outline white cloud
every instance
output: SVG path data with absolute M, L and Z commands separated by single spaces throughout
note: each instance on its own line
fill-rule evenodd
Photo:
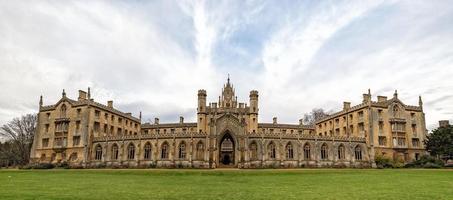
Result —
M 3 96 L 0 100 L 0 123 L 25 113 L 36 112 L 39 95 L 43 94 L 45 103 L 56 103 L 64 87 L 70 96 L 76 98 L 76 91 L 91 86 L 94 97 L 102 103 L 113 98 L 118 108 L 136 113 L 142 109 L 145 119 L 151 119 L 158 115 L 164 121 L 177 121 L 177 115 L 185 115 L 187 120 L 193 120 L 196 113 L 196 91 L 201 88 L 207 89 L 209 101 L 216 101 L 227 72 L 231 73 L 240 101 L 248 101 L 248 91 L 254 89 L 260 90 L 260 121 L 270 121 L 273 116 L 278 116 L 280 122 L 297 123 L 298 118 L 315 107 L 322 107 L 328 110 L 339 109 L 343 100 L 359 103 L 363 92 L 370 87 L 375 95 L 391 95 L 394 89 L 400 90 L 400 97 L 408 104 L 417 104 L 419 94 L 423 95 L 428 124 L 431 128 L 439 119 L 453 119 L 453 97 L 447 93 L 452 90 L 453 32 L 450 23 L 453 17 L 453 7 L 446 2 L 366 1 L 303 2 L 221 1 L 92 2 L 38 2 L 2 1 L 0 5 L 0 84 Z

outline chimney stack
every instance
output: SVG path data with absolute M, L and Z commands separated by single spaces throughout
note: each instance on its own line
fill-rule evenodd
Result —
M 113 108 L 113 101 L 111 100 L 107 102 L 109 108 Z
M 85 100 L 87 97 L 87 93 L 85 91 L 81 90 L 79 90 L 79 95 L 78 100 L 80 101 L 81 100 Z
M 371 94 L 370 89 L 368 89 L 368 93 L 367 94 L 363 94 L 363 103 L 367 103 L 371 102 Z
M 277 117 L 273 117 L 273 124 L 277 124 Z
M 183 124 L 184 122 L 184 117 L 182 116 L 180 116 L 180 124 Z
M 378 100 L 378 102 L 383 102 L 387 101 L 387 96 L 377 96 Z
M 350 109 L 351 103 L 352 102 L 345 102 L 343 103 L 344 107 L 343 105 L 343 110 L 347 110 Z

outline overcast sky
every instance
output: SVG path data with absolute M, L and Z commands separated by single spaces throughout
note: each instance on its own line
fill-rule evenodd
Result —
M 136 116 L 142 110 L 144 122 L 159 116 L 162 122 L 176 122 L 181 114 L 190 122 L 196 119 L 197 89 L 207 89 L 208 101 L 216 101 L 229 72 L 240 102 L 248 102 L 249 90 L 259 90 L 260 122 L 271 122 L 273 116 L 278 117 L 279 122 L 294 123 L 313 108 L 322 108 L 336 111 L 342 108 L 342 101 L 351 101 L 355 104 L 362 102 L 362 95 L 369 87 L 375 101 L 377 95 L 391 96 L 396 88 L 400 98 L 405 104 L 418 105 L 418 96 L 422 95 L 428 128 L 435 127 L 439 119 L 453 119 L 453 2 L 448 0 L 418 1 L 292 1 L 169 1 L 7 1 L 0 2 L 0 125 L 22 114 L 38 112 L 39 95 L 44 95 L 44 105 L 53 104 L 59 101 L 63 87 L 70 98 L 76 99 L 79 89 L 91 88 L 93 98 L 102 103 L 114 99 L 114 106 L 125 112 L 131 112 Z

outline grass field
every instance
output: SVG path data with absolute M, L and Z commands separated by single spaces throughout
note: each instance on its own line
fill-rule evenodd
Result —
M 412 199 L 436 199 L 453 199 L 453 170 L 361 170 L 345 169 L 341 170 L 329 169 L 309 170 L 44 170 L 40 171 L 32 170 L 0 170 L 0 199 L 111 199 L 243 199 L 248 200 L 255 199 Z

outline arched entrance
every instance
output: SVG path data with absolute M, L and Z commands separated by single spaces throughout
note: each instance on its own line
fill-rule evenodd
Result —
M 219 161 L 220 167 L 231 167 L 235 165 L 235 159 L 234 155 L 235 153 L 234 148 L 235 150 L 235 145 L 234 140 L 229 132 L 226 132 L 220 141 L 219 146 L 220 146 L 219 157 Z

